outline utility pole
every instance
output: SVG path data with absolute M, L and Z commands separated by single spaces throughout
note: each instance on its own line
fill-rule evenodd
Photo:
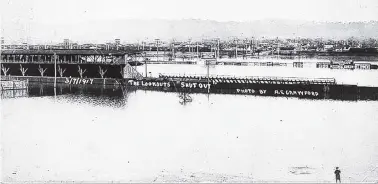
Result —
M 171 58 L 173 62 L 175 58 L 175 54 L 174 51 L 175 53 L 174 48 L 174 43 L 172 40 L 171 47 Z
M 248 52 L 248 48 L 251 49 L 249 46 L 249 40 L 250 39 L 246 38 L 245 45 L 245 55 L 247 59 Z
M 218 37 L 217 42 L 217 59 L 221 58 L 220 57 L 219 52 L 220 54 L 220 40 Z
M 57 77 L 56 79 L 57 75 L 57 60 L 56 53 L 54 53 L 54 90 L 56 87 L 56 81 Z
M 236 37 L 235 42 L 235 57 L 237 60 L 238 54 L 238 41 Z
M 54 100 L 56 100 L 56 82 L 57 72 L 57 68 L 56 63 L 57 65 L 57 60 L 56 53 L 54 53 Z
M 144 56 L 145 66 L 145 76 L 147 79 L 147 65 L 146 54 L 147 53 L 143 52 Z
M 280 53 L 279 42 L 278 37 L 276 38 L 277 44 L 277 53 L 278 51 L 277 60 L 279 57 Z
M 196 42 L 197 56 L 197 61 L 199 61 L 199 47 L 198 42 Z
M 208 93 L 208 95 L 210 90 L 209 81 L 209 68 L 210 62 L 208 59 L 207 64 L 207 81 Z
M 250 42 L 250 46 L 251 50 L 250 53 L 252 57 L 254 55 L 253 51 L 254 53 L 254 43 L 253 36 Z
M 193 52 L 192 54 L 193 51 L 192 44 L 191 40 L 192 41 L 190 37 L 189 42 L 189 54 L 190 60 L 192 60 L 192 56 Z
M 158 61 L 159 54 L 158 56 L 159 52 L 158 54 L 159 50 L 159 39 L 155 39 L 156 41 L 157 53 L 156 51 L 157 55 L 156 57 L 157 61 Z
M 211 41 L 210 46 L 210 52 L 213 52 L 215 60 L 217 57 L 216 49 L 212 42 Z
M 2 47 L 3 42 L 2 44 L 3 40 L 3 37 L 0 37 L 0 81 L 1 79 L 1 73 L 2 69 L 1 71 L 2 67 L 1 69 L 2 65 L 2 61 L 1 54 L 2 49 L 3 45 Z M 0 35 L 2 35 L 2 33 L 0 30 Z
M 301 59 L 302 46 L 301 42 L 301 38 L 299 37 L 298 36 L 299 48 L 299 59 Z

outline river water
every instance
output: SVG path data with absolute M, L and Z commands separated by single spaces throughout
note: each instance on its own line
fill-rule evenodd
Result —
M 334 167 L 340 167 L 343 182 L 378 181 L 378 103 L 374 101 L 341 101 L 235 95 L 201 94 L 189 94 L 194 101 L 182 104 L 178 94 L 153 91 L 129 90 L 113 87 L 72 87 L 59 85 L 55 96 L 51 86 L 35 85 L 25 92 L 20 91 L 12 94 L 2 95 L 1 110 L 2 182 L 41 181 L 154 182 L 248 182 L 259 181 L 334 182 Z M 202 66 L 164 65 L 150 65 L 151 71 L 163 68 L 166 73 L 180 73 L 180 67 L 194 67 L 193 72 L 206 72 Z M 274 68 L 269 69 L 245 68 L 235 65 L 228 73 L 266 70 L 272 72 L 265 75 L 277 74 Z M 217 66 L 211 69 L 213 73 L 224 71 L 227 66 Z M 354 71 L 338 71 L 337 76 L 349 76 Z M 368 76 L 377 76 L 369 71 L 356 71 Z M 307 72 L 294 69 L 295 73 L 307 74 Z M 361 78 L 357 80 L 369 83 Z

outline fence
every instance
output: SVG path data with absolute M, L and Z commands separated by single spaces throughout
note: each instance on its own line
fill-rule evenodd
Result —
M 19 80 L 1 80 L 0 83 L 0 89 L 3 90 L 14 90 L 27 89 L 28 87 L 28 81 L 22 80 L 23 81 Z
M 218 82 L 235 83 L 274 83 L 278 82 L 286 84 L 286 83 L 291 84 L 336 84 L 336 80 L 333 78 L 314 78 L 292 77 L 287 77 L 265 76 L 243 76 L 243 77 L 227 75 L 209 75 L 209 77 L 205 75 L 189 74 L 185 75 L 181 74 L 159 74 L 160 79 L 161 78 L 167 78 L 190 79 L 205 79 L 209 78 L 210 80 Z

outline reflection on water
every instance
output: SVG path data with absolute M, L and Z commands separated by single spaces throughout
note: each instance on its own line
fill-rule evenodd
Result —
M 21 90 L 4 90 L 0 91 L 1 97 L 1 99 L 10 98 L 25 97 L 29 96 L 28 89 L 23 89 Z
M 377 181 L 378 145 L 378 103 L 374 101 L 360 101 L 306 100 L 294 98 L 288 98 L 211 94 L 189 94 L 190 98 L 184 94 L 125 89 L 118 87 L 69 86 L 59 85 L 55 93 L 51 85 L 33 85 L 29 90 L 27 96 L 1 99 L 1 140 L 3 152 L 2 181 L 10 182 L 29 181 L 52 181 L 157 182 L 224 182 L 289 181 L 334 182 L 333 168 L 337 166 L 341 169 L 343 182 Z M 190 102 L 181 105 L 180 102 L 191 98 Z
M 124 88 L 120 86 L 112 86 L 90 85 L 79 85 L 57 84 L 55 91 L 53 84 L 48 84 L 30 83 L 28 90 L 12 90 L 2 91 L 1 96 L 3 99 L 7 98 L 30 97 L 44 97 L 42 96 L 52 97 L 56 96 L 55 100 L 64 101 L 72 103 L 89 103 L 93 105 L 110 106 L 117 108 L 125 106 L 129 93 L 136 90 L 128 89 Z

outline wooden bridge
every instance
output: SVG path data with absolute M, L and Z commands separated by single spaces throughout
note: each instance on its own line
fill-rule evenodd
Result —
M 17 76 L 38 76 L 42 77 L 47 76 L 73 77 L 88 78 L 124 78 L 124 66 L 138 57 L 140 53 L 132 51 L 104 50 L 96 50 L 92 49 L 82 50 L 65 50 L 2 50 L 0 59 L 1 61 L 1 75 L 8 76 L 6 75 Z
M 127 52 L 123 51 L 103 50 L 95 50 L 90 50 L 1 50 L 1 60 L 3 64 L 6 63 L 22 64 L 26 63 L 37 64 L 52 64 L 56 62 L 58 64 L 108 64 L 117 65 L 125 63 L 125 57 L 127 57 L 138 54 L 138 53 Z

